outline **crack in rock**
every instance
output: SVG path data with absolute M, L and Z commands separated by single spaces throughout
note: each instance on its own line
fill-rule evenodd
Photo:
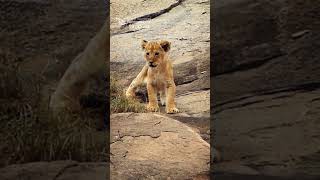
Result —
M 213 109 L 215 110 L 214 113 L 215 114 L 217 114 L 223 111 L 228 110 L 239 108 L 240 108 L 254 104 L 265 102 L 264 100 L 257 100 L 255 101 L 247 102 L 239 104 L 229 107 L 225 108 L 220 108 L 222 109 L 218 110 Z
M 222 75 L 229 74 L 237 72 L 246 71 L 252 69 L 256 69 L 262 66 L 275 59 L 285 56 L 287 54 L 281 53 L 274 55 L 268 58 L 247 63 L 241 64 L 229 70 L 219 73 L 214 73 L 214 77 L 220 76 Z
M 172 4 L 168 7 L 157 12 L 152 13 L 135 18 L 124 24 L 119 28 L 122 29 L 126 27 L 139 21 L 145 21 L 156 18 L 157 17 L 163 14 L 167 13 L 184 2 L 186 0 L 177 0 L 176 2 Z
M 143 137 L 150 137 L 154 139 L 158 138 L 162 135 L 155 135 L 157 136 L 149 135 L 125 135 L 121 136 L 120 134 L 120 137 L 116 138 L 117 139 L 112 142 L 109 144 L 113 144 L 120 141 L 121 143 L 123 140 L 123 138 L 128 137 L 136 138 Z M 164 130 L 163 132 L 165 132 Z
M 305 121 L 296 121 L 294 122 L 290 122 L 278 124 L 276 125 L 263 127 L 251 130 L 245 133 L 241 133 L 241 135 L 245 135 L 252 136 L 252 134 L 257 133 L 261 131 L 276 129 L 281 128 L 287 127 L 291 127 L 295 125 L 298 125 L 302 123 L 305 123 Z
M 209 4 L 211 2 L 209 1 L 204 1 L 200 2 L 196 2 L 195 4 Z
M 67 171 L 67 169 L 74 167 L 77 167 L 78 165 L 76 162 L 75 164 L 71 164 L 66 166 L 59 171 L 55 176 L 53 179 L 53 180 L 57 180 L 63 173 Z
M 265 91 L 260 93 L 256 93 L 248 95 L 233 99 L 220 103 L 214 105 L 214 108 L 222 107 L 222 106 L 234 103 L 248 99 L 258 96 L 268 95 L 272 95 L 280 93 L 293 92 L 309 92 L 314 91 L 320 89 L 320 82 L 309 82 L 311 83 L 307 83 L 296 85 L 286 87 L 273 90 L 265 90 Z
M 144 29 L 143 27 L 142 29 L 132 30 L 126 31 L 122 32 L 124 31 L 119 31 L 111 34 L 110 36 L 114 36 L 119 35 L 132 33 L 140 31 Z

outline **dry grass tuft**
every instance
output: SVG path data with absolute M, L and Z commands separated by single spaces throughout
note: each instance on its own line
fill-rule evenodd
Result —
M 111 95 L 110 99 L 110 103 L 111 113 L 131 112 L 136 112 L 138 113 L 145 112 L 145 108 L 144 104 L 140 103 L 138 100 L 134 99 L 130 99 L 126 98 L 125 93 L 124 94 L 125 87 L 120 86 L 116 79 L 117 78 L 111 77 L 110 80 L 111 80 L 110 87 L 110 95 Z
M 0 114 L 1 119 L 0 124 L 1 134 L 0 132 L 1 149 L 1 154 L 7 157 L 5 164 L 32 162 L 33 161 L 40 161 L 63 160 L 68 159 L 82 161 L 103 161 L 106 150 L 106 133 L 102 132 L 96 131 L 93 121 L 88 114 L 84 113 L 80 115 L 78 114 L 64 113 L 63 115 L 55 117 L 51 116 L 49 112 L 38 112 L 37 110 L 33 110 L 32 107 L 25 103 L 20 104 L 10 105 L 16 110 L 12 111 L 8 111 L 4 114 Z
M 39 74 L 35 74 L 19 71 L 19 69 L 11 66 L 16 60 L 7 54 L 0 51 L 0 86 L 1 84 L 0 96 L 0 167 L 10 164 L 22 163 L 38 161 L 65 160 L 88 161 L 106 161 L 106 156 L 107 148 L 106 140 L 108 133 L 104 131 L 97 131 L 96 124 L 97 118 L 102 119 L 104 117 L 98 117 L 88 109 L 80 114 L 74 114 L 66 112 L 58 116 L 52 116 L 48 109 L 38 104 L 41 97 L 40 91 L 45 83 L 41 78 Z

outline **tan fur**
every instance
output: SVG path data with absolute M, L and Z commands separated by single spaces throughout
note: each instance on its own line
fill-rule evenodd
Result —
M 68 68 L 65 72 L 58 85 L 54 93 L 52 94 L 49 105 L 51 110 L 57 114 L 61 111 L 68 109 L 77 112 L 81 111 L 80 100 L 80 96 L 87 84 L 94 76 L 106 71 L 109 67 L 108 63 L 106 63 L 106 60 L 109 59 L 109 53 L 105 50 L 109 49 L 109 28 L 109 19 L 108 17 L 103 26 L 100 30 L 90 41 L 86 47 L 72 62 Z
M 162 105 L 166 104 L 166 113 L 178 113 L 179 111 L 176 107 L 175 98 L 176 90 L 176 86 L 174 82 L 173 71 L 172 63 L 167 54 L 170 49 L 171 43 L 163 40 L 158 42 L 148 42 L 143 40 L 141 45 L 145 53 L 144 57 L 146 61 L 146 63 L 143 68 L 137 76 L 132 82 L 126 92 L 126 97 L 131 98 L 135 96 L 135 90 L 138 86 L 142 84 L 146 84 L 148 93 L 149 102 L 147 106 L 147 110 L 153 112 L 159 110 L 157 95 L 160 92 L 160 100 Z

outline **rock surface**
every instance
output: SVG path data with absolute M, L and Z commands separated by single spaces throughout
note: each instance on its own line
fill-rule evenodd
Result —
M 217 2 L 214 8 L 215 13 L 215 46 L 212 51 L 214 59 L 214 68 L 211 72 L 213 89 L 213 124 L 216 131 L 214 137 L 215 145 L 221 153 L 223 160 L 227 162 L 239 162 L 237 173 L 225 166 L 218 168 L 216 173 L 223 172 L 224 174 L 233 173 L 248 174 L 248 171 L 243 169 L 243 165 L 257 172 L 258 176 L 262 174 L 273 176 L 298 177 L 302 179 L 311 176 L 319 177 L 320 138 L 319 129 L 320 122 L 319 105 L 319 79 L 320 75 L 319 66 L 319 34 L 317 33 L 320 29 L 319 23 L 319 2 L 307 0 L 288 1 L 284 0 L 271 1 L 259 0 L 244 0 L 240 1 L 229 0 L 222 2 Z
M 138 73 L 142 68 L 144 63 L 143 54 L 140 44 L 143 39 L 148 40 L 155 40 L 166 39 L 172 43 L 172 47 L 170 51 L 170 56 L 174 64 L 176 85 L 179 85 L 191 83 L 197 80 L 197 84 L 202 86 L 191 86 L 182 90 L 178 87 L 179 93 L 190 89 L 199 90 L 209 88 L 210 60 L 209 62 L 210 34 L 209 18 L 210 10 L 209 0 L 201 2 L 190 0 L 168 1 L 154 1 L 150 2 L 140 1 L 133 6 L 143 6 L 145 8 L 139 9 L 139 14 L 133 13 L 138 10 L 128 11 L 121 11 L 121 9 L 132 9 L 131 3 L 122 5 L 120 10 L 116 0 L 111 3 L 111 21 L 121 20 L 125 19 L 134 20 L 138 17 L 148 17 L 134 21 L 133 23 L 123 27 L 126 23 L 123 22 L 115 23 L 114 28 L 110 27 L 113 34 L 111 38 L 111 73 L 116 72 L 117 76 L 123 79 L 123 84 L 128 85 L 130 82 Z M 152 6 L 151 3 L 157 3 L 157 6 Z
M 208 179 L 209 162 L 210 156 L 209 152 L 210 128 L 210 102 L 210 59 L 210 1 L 180 0 L 150 1 L 138 0 L 127 2 L 112 0 L 111 5 L 111 58 L 110 64 L 111 74 L 120 79 L 119 83 L 125 87 L 129 85 L 145 64 L 141 47 L 141 40 L 159 40 L 164 39 L 172 42 L 169 54 L 174 65 L 174 75 L 177 88 L 177 107 L 183 112 L 172 115 L 166 115 L 162 107 L 160 114 L 114 114 L 111 118 L 112 141 L 111 150 L 114 156 L 110 156 L 114 160 L 111 172 L 115 179 L 141 178 L 158 179 L 184 179 L 189 178 Z M 119 129 L 121 141 L 116 141 Z
M 210 44 L 210 5 L 209 1 L 182 0 L 150 1 L 138 0 L 126 3 L 115 0 L 111 2 L 111 60 L 110 64 L 111 74 L 120 77 L 119 83 L 126 87 L 139 72 L 145 63 L 140 44 L 142 40 L 157 40 L 164 39 L 170 41 L 172 45 L 169 54 L 174 65 L 174 75 L 177 88 L 177 107 L 183 112 L 173 115 L 165 115 L 163 107 L 160 114 L 114 114 L 111 118 L 112 141 L 111 148 L 113 163 L 111 176 L 119 179 L 138 178 L 172 179 L 201 178 L 208 179 L 209 160 L 210 156 L 209 152 L 210 128 L 210 95 L 209 91 L 210 85 L 210 56 L 209 52 Z M 117 135 L 119 129 L 122 141 L 115 140 Z
M 59 180 L 69 180 L 73 179 L 82 180 L 98 180 L 107 179 L 107 173 L 106 169 L 108 165 L 107 163 L 81 163 L 74 161 L 55 161 L 51 162 L 38 162 L 23 164 L 11 165 L 0 169 L 0 180 L 15 180 L 19 179 L 28 180 L 46 180 L 50 179 Z
M 209 134 L 205 132 L 209 131 L 209 105 L 210 73 L 210 28 L 209 24 L 210 16 L 210 5 L 209 1 L 182 0 L 175 1 L 171 0 L 161 1 L 133 1 L 129 3 L 125 3 L 114 0 L 111 4 L 111 31 L 113 35 L 111 37 L 111 60 L 110 64 L 111 73 L 121 80 L 118 82 L 126 87 L 140 71 L 145 63 L 140 45 L 142 40 L 155 40 L 166 39 L 172 43 L 172 47 L 169 53 L 174 65 L 174 72 L 175 82 L 177 86 L 177 105 L 182 111 L 182 113 L 170 117 L 184 122 L 195 128 L 202 129 L 200 132 L 209 139 Z M 198 95 L 201 100 L 196 100 Z M 185 102 L 189 105 L 184 106 Z
M 111 179 L 165 179 L 169 178 L 174 179 L 185 179 L 208 173 L 210 165 L 210 145 L 206 142 L 195 132 L 190 128 L 182 123 L 173 119 L 164 116 L 160 114 L 142 113 L 143 114 L 133 113 L 121 113 L 111 115 L 111 163 Z
M 200 116 L 203 114 L 209 114 L 210 112 L 210 92 L 211 91 L 207 90 L 206 91 L 192 92 L 177 96 L 176 101 L 178 106 L 179 104 L 180 106 L 180 110 L 194 116 Z

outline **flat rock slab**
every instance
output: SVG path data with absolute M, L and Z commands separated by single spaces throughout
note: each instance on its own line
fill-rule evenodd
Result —
M 319 117 L 320 99 L 320 90 L 310 90 L 312 91 L 298 90 L 294 91 L 289 89 L 282 92 L 274 93 L 263 95 L 249 96 L 241 100 L 228 102 L 215 107 L 214 115 L 215 119 L 214 124 L 216 128 L 215 142 L 218 149 L 221 149 L 222 157 L 225 161 L 238 160 L 244 162 L 244 164 L 257 170 L 264 175 L 289 176 L 295 176 L 297 173 L 318 176 L 320 175 L 318 170 L 320 157 L 320 148 L 319 144 L 320 140 L 320 131 L 319 133 L 320 123 Z
M 111 73 L 117 74 L 117 77 L 122 80 L 121 83 L 127 86 L 131 81 L 139 72 L 142 68 L 145 62 L 141 48 L 141 42 L 143 39 L 148 40 L 156 40 L 165 39 L 171 42 L 170 56 L 174 64 L 175 80 L 177 85 L 189 83 L 190 85 L 194 80 L 196 85 L 180 88 L 176 91 L 184 92 L 190 90 L 194 90 L 194 87 L 198 87 L 197 91 L 203 88 L 209 88 L 210 58 L 209 59 L 210 45 L 210 5 L 209 1 L 182 0 L 176 1 L 171 0 L 159 1 L 133 1 L 122 3 L 118 0 L 113 0 L 111 6 L 111 35 L 110 59 Z M 128 25 L 121 29 L 126 23 Z
M 111 31 L 115 28 L 119 27 L 132 20 L 145 15 L 160 11 L 169 7 L 177 1 L 174 0 L 165 0 L 161 1 L 149 0 L 148 1 L 144 0 L 133 0 L 129 1 L 117 0 L 111 0 L 110 12 L 111 18 Z
M 144 113 L 120 113 L 111 115 L 110 121 L 111 127 L 111 179 L 165 179 L 169 178 L 174 179 L 185 179 L 195 177 L 201 174 L 208 173 L 210 166 L 210 145 L 206 142 L 195 132 L 189 127 L 178 121 L 158 114 Z
M 318 62 L 320 54 L 319 33 L 319 25 L 313 22 L 318 22 L 320 2 L 300 0 L 292 1 L 240 0 L 229 0 L 221 2 L 215 4 L 216 18 L 212 21 L 215 25 L 215 46 L 213 50 L 215 67 L 212 72 L 214 76 L 211 80 L 214 92 L 212 98 L 214 112 L 212 116 L 215 129 L 215 146 L 221 153 L 222 159 L 228 162 L 233 161 L 240 161 L 246 166 L 255 170 L 264 175 L 277 176 L 293 176 L 303 179 L 296 174 L 319 176 L 320 158 L 320 137 L 319 133 L 320 123 L 319 119 L 320 67 Z M 226 166 L 220 166 L 220 171 L 226 173 L 238 173 Z M 253 179 L 264 179 L 258 176 Z
M 177 105 L 181 111 L 186 113 L 192 115 L 196 116 L 201 114 L 205 114 L 209 115 L 206 117 L 209 117 L 210 109 L 210 90 L 205 90 L 207 91 L 190 92 L 186 94 L 181 95 L 176 98 Z
M 38 162 L 22 164 L 17 164 L 8 166 L 4 168 L 0 169 L 0 179 L 3 180 L 46 180 L 50 179 L 59 180 L 75 180 L 73 179 L 82 180 L 96 180 L 107 179 L 107 173 L 108 163 L 81 163 L 74 161 L 54 161 L 52 162 Z

